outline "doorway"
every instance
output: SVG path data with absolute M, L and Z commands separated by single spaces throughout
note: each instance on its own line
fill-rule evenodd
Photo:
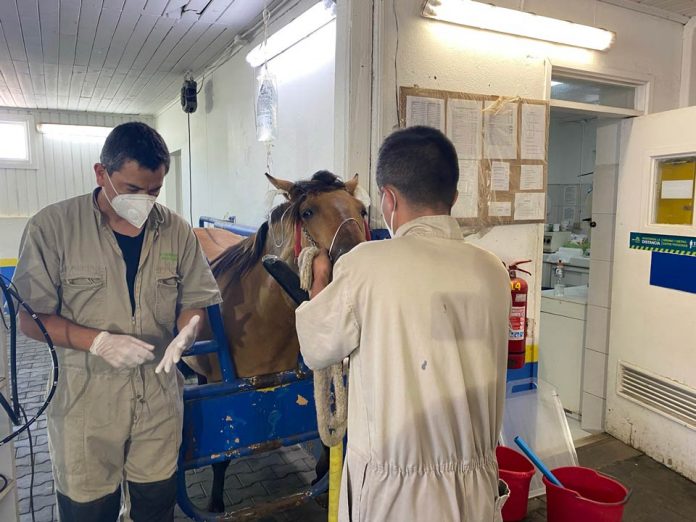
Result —
M 603 410 L 606 386 L 606 345 L 601 346 L 594 342 L 600 316 L 608 320 L 609 302 L 598 298 L 599 290 L 610 285 L 616 206 L 616 168 L 604 156 L 598 159 L 597 152 L 598 146 L 607 148 L 606 132 L 616 132 L 621 115 L 609 115 L 603 111 L 552 106 L 549 133 L 547 209 L 542 256 L 540 333 L 539 344 L 539 377 L 556 388 L 565 411 L 576 447 L 590 440 L 593 435 L 603 431 L 603 411 L 599 415 L 593 408 L 593 399 L 599 399 Z M 598 365 L 604 365 L 601 372 L 594 369 Z M 586 408 L 591 409 L 590 415 L 584 415 Z
M 163 198 L 160 198 L 169 209 L 181 215 L 183 209 L 183 205 L 181 161 L 181 149 L 170 153 L 170 166 L 168 174 L 165 177 L 162 192 Z

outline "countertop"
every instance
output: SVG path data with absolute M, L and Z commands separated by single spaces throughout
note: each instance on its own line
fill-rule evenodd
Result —
M 566 287 L 564 290 L 564 295 L 560 296 L 554 295 L 554 289 L 544 290 L 542 292 L 542 299 L 550 299 L 565 302 L 570 302 L 585 305 L 587 304 L 588 287 L 586 284 L 581 286 L 576 286 Z

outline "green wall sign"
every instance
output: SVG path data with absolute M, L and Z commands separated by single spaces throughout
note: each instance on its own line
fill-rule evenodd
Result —
M 633 249 L 645 250 L 679 255 L 696 256 L 696 238 L 687 236 L 678 236 L 631 232 L 629 247 Z

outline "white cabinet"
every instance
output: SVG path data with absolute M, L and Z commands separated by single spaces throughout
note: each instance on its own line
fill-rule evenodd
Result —
M 553 290 L 542 291 L 541 308 L 539 354 L 539 377 L 554 386 L 557 390 L 564 409 L 577 415 L 581 413 L 583 357 L 587 294 L 587 285 L 575 287 L 567 287 L 565 296 L 553 296 Z
M 15 475 L 14 444 L 11 442 L 0 447 L 0 475 L 4 476 L 8 481 L 6 488 L 0 493 L 0 521 L 5 522 L 10 522 L 18 520 L 17 507 L 17 495 Z M 7 336 L 5 330 L 0 325 L 0 391 L 9 399 L 9 390 L 7 378 L 8 373 L 7 370 Z M 0 409 L 0 438 L 3 438 L 10 433 L 13 428 L 10 420 L 4 411 Z M 0 478 L 0 487 L 3 482 Z M 0 307 L 0 314 L 2 310 Z

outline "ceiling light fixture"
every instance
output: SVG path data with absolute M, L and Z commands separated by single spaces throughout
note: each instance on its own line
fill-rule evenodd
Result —
M 61 124 L 53 124 L 44 123 L 40 124 L 37 124 L 37 129 L 40 133 L 58 136 L 72 136 L 91 137 L 106 138 L 113 128 L 111 127 Z
M 246 57 L 246 61 L 253 67 L 257 67 L 277 56 L 297 43 L 323 27 L 335 19 L 336 15 L 334 1 L 323 1 L 319 2 L 273 34 L 267 38 L 265 47 L 263 42 L 250 51 Z
M 476 28 L 562 44 L 602 51 L 609 49 L 615 40 L 615 33 L 607 30 L 525 12 L 491 5 L 472 0 L 426 0 L 422 13 L 424 17 Z

